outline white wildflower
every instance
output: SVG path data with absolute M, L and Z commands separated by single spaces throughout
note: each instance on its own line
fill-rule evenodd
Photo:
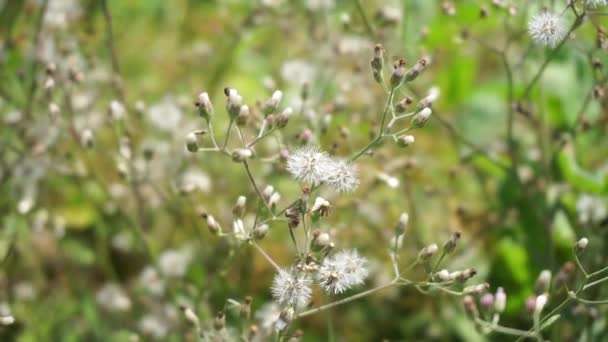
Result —
M 147 314 L 142 317 L 138 324 L 138 328 L 143 335 L 157 339 L 161 339 L 165 338 L 169 331 L 167 319 L 158 315 L 152 314 Z
M 355 167 L 350 161 L 343 159 L 338 159 L 331 162 L 322 180 L 339 192 L 353 192 L 359 186 L 359 180 L 357 177 L 357 172 Z
M 163 280 L 155 268 L 151 266 L 146 266 L 142 271 L 139 276 L 139 282 L 144 289 L 152 295 L 159 296 L 163 294 L 165 289 L 165 285 Z
M 256 311 L 255 317 L 259 322 L 261 327 L 266 331 L 272 331 L 276 323 L 279 319 L 281 312 L 281 307 L 277 304 L 273 302 L 269 302 L 271 303 L 264 304 L 260 309 Z
M 544 11 L 536 15 L 530 20 L 528 26 L 529 32 L 534 41 L 539 44 L 554 47 L 566 37 L 566 30 L 562 18 L 558 15 L 549 11 Z
M 330 257 L 325 258 L 318 271 L 317 278 L 322 288 L 327 292 L 337 294 L 341 293 L 355 286 L 363 284 L 365 279 L 369 273 L 367 266 L 368 262 L 365 258 L 359 256 L 356 250 L 343 250 Z
M 192 253 L 188 250 L 167 250 L 160 254 L 159 261 L 158 261 L 160 270 L 165 276 L 169 277 L 180 278 L 184 276 L 189 266 L 192 259 Z
M 171 132 L 178 128 L 183 116 L 183 112 L 174 99 L 170 97 L 166 97 L 159 102 L 149 107 L 146 113 L 147 120 L 154 126 L 159 129 L 164 131 Z
M 280 73 L 282 79 L 295 85 L 300 86 L 306 83 L 311 83 L 315 77 L 315 73 L 316 71 L 314 66 L 302 60 L 291 60 L 285 62 L 281 67 Z
M 298 180 L 314 186 L 319 184 L 323 181 L 332 162 L 328 155 L 320 150 L 317 146 L 307 146 L 294 151 L 296 152 L 290 154 L 287 160 L 287 170 Z
M 96 300 L 98 304 L 109 311 L 120 312 L 128 311 L 131 307 L 131 300 L 125 292 L 118 284 L 108 283 L 98 290 L 96 294 Z
M 297 272 L 296 270 L 290 269 L 289 271 L 281 270 L 275 275 L 271 289 L 272 295 L 277 303 L 297 308 L 305 307 L 310 301 L 312 293 L 311 285 L 312 280 L 303 273 Z

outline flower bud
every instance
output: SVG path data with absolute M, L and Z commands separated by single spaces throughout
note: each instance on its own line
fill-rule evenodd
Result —
M 539 293 L 537 294 L 548 292 L 549 289 L 551 284 L 551 280 L 552 276 L 551 271 L 547 270 L 543 270 L 539 275 L 536 281 L 535 288 L 536 293 Z
M 208 123 L 210 121 L 212 116 L 213 116 L 213 107 L 208 94 L 207 92 L 201 92 L 198 96 L 198 98 L 196 102 L 195 101 L 195 105 L 198 109 L 199 115 L 205 119 Z
M 271 113 L 276 111 L 281 100 L 283 95 L 281 91 L 280 90 L 276 90 L 272 95 L 270 99 L 268 99 L 264 105 L 263 110 L 263 112 L 267 115 Z
M 237 149 L 233 151 L 232 156 L 232 160 L 235 162 L 242 162 L 252 157 L 253 153 L 251 149 L 243 148 L 239 149 Z
M 409 222 L 409 217 L 408 213 L 402 213 L 399 218 L 399 220 L 396 229 L 396 234 L 399 235 L 404 234 L 406 230 L 408 222 Z
M 548 295 L 545 293 L 536 297 L 535 305 L 534 310 L 534 314 L 536 315 L 540 315 L 540 314 L 543 310 L 545 306 L 548 301 Z
M 400 59 L 394 64 L 393 68 L 393 72 L 390 79 L 390 84 L 392 89 L 395 89 L 401 85 L 406 74 L 406 63 L 405 59 Z
M 188 151 L 193 153 L 198 151 L 199 148 L 197 135 L 193 132 L 190 132 L 186 137 L 186 146 Z
M 495 303 L 495 299 L 493 294 L 489 293 L 486 293 L 482 295 L 480 299 L 480 304 L 482 308 L 487 311 L 492 310 Z
M 464 282 L 476 275 L 477 271 L 473 268 L 469 268 L 462 271 L 457 271 L 450 273 L 450 278 L 461 282 Z
M 245 319 L 249 319 L 251 315 L 251 311 L 252 297 L 250 296 L 246 296 L 243 303 L 241 303 L 240 308 L 240 316 Z
M 412 120 L 414 125 L 419 128 L 424 126 L 430 117 L 432 113 L 432 110 L 428 107 L 426 107 L 416 114 Z
M 535 310 L 536 306 L 536 297 L 532 296 L 528 298 L 527 297 L 525 304 L 526 311 L 530 314 L 533 314 Z
M 446 282 L 451 280 L 450 274 L 448 270 L 444 269 L 441 270 L 435 274 L 437 280 L 441 281 L 442 282 Z
M 398 146 L 403 147 L 408 147 L 414 144 L 415 140 L 415 137 L 411 135 L 401 135 L 397 140 L 397 142 Z
M 313 232 L 313 241 L 314 245 L 320 249 L 322 249 L 327 246 L 331 243 L 331 239 L 330 235 L 326 232 L 322 232 L 317 230 L 318 231 Z
M 7 325 L 12 325 L 15 321 L 15 320 L 14 316 L 10 315 L 5 315 L 7 316 L 0 316 L 0 325 L 9 326 Z
M 452 252 L 455 249 L 457 241 L 459 240 L 461 235 L 460 232 L 456 232 L 454 233 L 453 233 L 449 240 L 444 244 L 443 249 L 444 253 L 448 254 Z
M 259 240 L 263 239 L 266 235 L 269 229 L 269 226 L 266 224 L 260 224 L 255 227 L 253 231 L 253 236 L 257 239 Z
M 194 311 L 191 308 L 187 307 L 182 307 L 182 310 L 185 317 L 188 322 L 197 327 L 199 326 L 200 322 L 199 318 L 198 317 Z
M 505 310 L 506 304 L 506 298 L 507 300 L 506 294 L 503 288 L 499 287 L 496 292 L 495 297 L 494 305 L 494 309 L 497 313 L 501 313 Z
M 242 105 L 239 111 L 239 113 L 237 119 L 237 125 L 242 126 L 246 124 L 250 116 L 250 113 L 249 106 L 245 105 Z
M 426 68 L 428 61 L 426 58 L 421 58 L 407 73 L 405 76 L 405 80 L 406 82 L 410 82 L 416 79 L 420 74 Z
M 584 237 L 582 238 L 576 242 L 575 247 L 575 251 L 576 253 L 580 253 L 584 251 L 587 248 L 589 241 L 586 237 Z
M 220 233 L 221 232 L 221 228 L 219 224 L 212 215 L 206 214 L 207 213 L 202 213 L 201 215 L 206 221 L 208 228 L 212 234 L 216 235 Z
M 48 77 L 45 81 L 43 87 L 44 90 L 48 92 L 52 91 L 55 88 L 56 84 L 55 79 L 52 77 Z
M 116 100 L 112 100 L 110 103 L 109 110 L 108 110 L 110 117 L 114 120 L 119 120 L 123 119 L 126 115 L 126 110 L 123 104 L 120 102 Z
M 465 288 L 464 288 L 463 292 L 466 293 L 478 294 L 478 295 L 483 293 L 489 289 L 489 284 L 487 283 L 482 283 L 480 284 L 472 285 Z
M 420 101 L 420 107 L 428 107 L 430 106 L 439 98 L 440 92 L 439 88 L 436 86 L 434 86 L 429 89 L 428 95 Z
M 82 147 L 91 148 L 94 146 L 94 137 L 92 131 L 89 129 L 86 129 L 81 133 L 80 140 Z
M 277 126 L 279 128 L 283 128 L 287 126 L 290 117 L 293 111 L 291 107 L 287 107 L 283 112 L 279 114 L 276 120 Z
M 224 329 L 225 325 L 225 314 L 223 311 L 219 311 L 214 320 L 213 325 L 214 329 L 218 331 Z
M 268 201 L 268 205 L 272 208 L 274 209 L 278 203 L 281 197 L 281 196 L 278 192 L 274 192 L 269 198 Z
M 409 107 L 413 102 L 413 100 L 409 97 L 405 97 L 405 98 L 398 102 L 395 106 L 395 111 L 396 113 L 401 114 L 405 113 Z
M 421 249 L 418 255 L 418 259 L 423 261 L 427 261 L 428 260 L 437 252 L 438 248 L 439 247 L 435 244 L 431 244 Z
M 472 319 L 476 319 L 479 315 L 473 296 L 468 295 L 463 298 L 463 304 L 466 312 L 468 316 Z
M 372 68 L 372 72 L 375 80 L 379 83 L 383 82 L 382 72 L 384 55 L 384 50 L 382 45 L 380 44 L 376 44 L 374 48 L 374 56 L 370 63 Z
M 235 217 L 241 218 L 244 214 L 246 208 L 246 204 L 247 198 L 244 196 L 239 196 L 235 204 L 232 209 L 232 212 Z
M 238 93 L 236 89 L 230 88 L 224 88 L 224 92 L 227 97 L 226 104 L 226 110 L 229 116 L 232 120 L 236 119 L 240 112 L 242 104 L 242 97 Z
M 312 207 L 311 206 L 310 212 L 314 214 L 318 214 L 320 216 L 327 216 L 328 213 L 331 206 L 330 202 L 321 197 L 317 197 Z

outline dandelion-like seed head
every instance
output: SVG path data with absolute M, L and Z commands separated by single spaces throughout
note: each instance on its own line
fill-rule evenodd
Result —
M 347 160 L 341 159 L 332 160 L 324 177 L 323 181 L 339 192 L 352 192 L 356 190 L 359 184 L 359 180 L 357 176 L 357 171 L 353 163 Z
M 326 292 L 330 293 L 339 294 L 353 287 L 363 284 L 365 279 L 369 273 L 367 266 L 368 262 L 365 258 L 361 257 L 356 250 L 342 250 L 334 255 L 326 258 L 320 266 L 317 275 L 317 279 L 320 285 Z
M 529 32 L 534 41 L 539 44 L 554 47 L 566 37 L 566 30 L 560 16 L 550 11 L 544 11 L 536 15 L 531 19 L 528 25 Z
M 287 169 L 297 180 L 315 186 L 321 183 L 327 173 L 328 166 L 331 164 L 331 160 L 327 154 L 323 152 L 316 146 L 307 146 L 297 150 L 293 153 L 291 153 L 287 159 Z
M 272 294 L 276 302 L 282 305 L 285 305 L 296 308 L 301 308 L 306 306 L 310 301 L 312 294 L 311 284 L 312 280 L 303 273 L 291 269 L 289 270 L 282 270 L 275 275 L 271 289 Z

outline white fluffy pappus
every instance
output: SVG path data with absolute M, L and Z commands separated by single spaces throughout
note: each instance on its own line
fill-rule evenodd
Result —
M 548 11 L 544 11 L 534 16 L 529 22 L 528 29 L 532 38 L 536 43 L 547 46 L 554 47 L 565 38 L 567 32 L 562 19 L 558 14 Z
M 305 274 L 290 268 L 290 270 L 280 270 L 274 277 L 271 292 L 273 297 L 277 303 L 295 308 L 304 308 L 309 302 L 313 293 L 311 287 L 312 280 Z
M 335 254 L 324 259 L 318 270 L 317 279 L 321 287 L 328 293 L 339 294 L 353 287 L 363 284 L 369 273 L 367 266 L 368 262 L 366 258 L 359 256 L 358 251 L 354 250 L 343 250 Z

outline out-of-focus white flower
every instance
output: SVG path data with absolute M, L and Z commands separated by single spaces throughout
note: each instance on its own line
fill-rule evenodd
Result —
M 103 286 L 97 291 L 96 296 L 96 300 L 98 304 L 104 308 L 109 311 L 120 312 L 128 311 L 131 307 L 131 301 L 126 293 L 118 284 L 108 283 Z
M 580 223 L 584 224 L 601 222 L 603 220 L 608 216 L 608 208 L 604 199 L 586 194 L 582 194 L 578 199 L 576 203 L 576 210 L 578 215 L 578 219 Z
M 192 251 L 185 249 L 181 250 L 167 250 L 163 252 L 160 256 L 158 261 L 160 270 L 165 276 L 171 277 L 180 278 L 184 276 L 189 266 L 192 259 Z
M 563 40 L 566 35 L 566 30 L 562 19 L 559 15 L 549 11 L 544 11 L 534 16 L 533 16 L 528 25 L 528 29 L 531 36 L 536 43 L 547 46 L 554 47 L 561 41 Z
M 170 132 L 176 130 L 179 126 L 183 113 L 174 98 L 166 97 L 159 102 L 150 106 L 147 111 L 146 114 L 148 121 L 154 126 L 161 130 Z
M 281 270 L 275 275 L 271 289 L 272 294 L 276 302 L 280 304 L 296 308 L 304 308 L 309 302 L 312 295 L 312 290 L 310 286 L 313 281 L 305 274 L 290 268 L 290 270 Z
M 340 192 L 352 192 L 357 189 L 359 182 L 354 164 L 347 160 L 343 159 L 337 159 L 328 164 L 327 170 L 323 178 L 323 181 L 336 190 Z
M 142 317 L 138 324 L 138 327 L 142 334 L 157 339 L 162 339 L 166 337 L 169 330 L 169 327 L 166 319 L 157 315 L 151 314 L 147 314 Z
M 359 256 L 356 250 L 344 250 L 324 259 L 317 273 L 317 279 L 322 288 L 327 292 L 337 294 L 341 293 L 355 286 L 363 284 L 365 279 L 369 273 L 367 266 L 369 262 L 364 258 Z
M 116 100 L 112 100 L 110 103 L 109 110 L 110 117 L 114 120 L 120 120 L 125 118 L 127 112 L 123 104 L 120 102 Z
M 31 282 L 22 281 L 14 285 L 13 290 L 16 298 L 22 301 L 31 300 L 35 298 L 36 296 L 36 290 Z
M 278 320 L 281 313 L 281 307 L 274 302 L 269 303 L 265 304 L 254 314 L 256 318 L 259 322 L 263 330 L 270 331 L 274 330 L 275 325 Z
M 327 173 L 329 167 L 332 162 L 327 153 L 323 152 L 316 146 L 305 146 L 290 154 L 287 160 L 287 169 L 297 180 L 314 186 L 320 184 L 324 179 Z
M 187 171 L 182 175 L 180 185 L 180 190 L 187 193 L 191 192 L 198 191 L 205 193 L 209 192 L 211 189 L 211 181 L 208 175 L 202 171 L 193 169 Z
M 280 72 L 282 78 L 286 81 L 294 84 L 295 85 L 300 86 L 305 83 L 311 83 L 314 79 L 316 70 L 313 65 L 302 60 L 291 60 L 282 64 Z
M 140 285 L 145 289 L 151 294 L 156 296 L 160 296 L 164 293 L 165 285 L 163 280 L 155 268 L 151 266 L 146 266 L 140 274 L 139 279 Z

